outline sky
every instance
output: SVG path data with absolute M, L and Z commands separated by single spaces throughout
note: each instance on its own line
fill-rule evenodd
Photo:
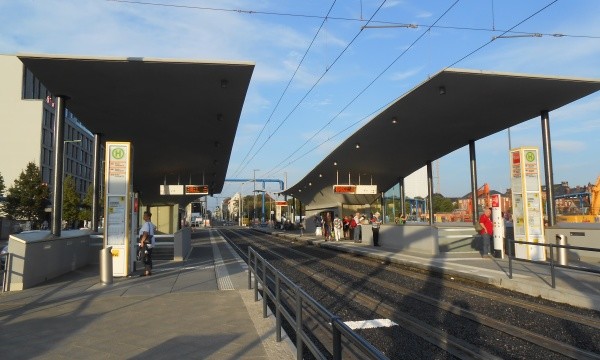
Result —
M 287 180 L 289 187 L 297 182 L 345 139 L 364 125 L 385 106 L 446 67 L 600 79 L 600 1 L 596 0 L 329 0 L 255 0 L 251 1 L 165 0 L 131 1 L 109 0 L 0 0 L 0 54 L 35 53 L 93 56 L 144 57 L 208 60 L 250 61 L 256 64 L 240 119 L 226 178 L 263 178 Z M 600 133 L 600 92 L 550 113 L 550 128 L 555 182 L 568 181 L 571 186 L 592 184 L 600 174 L 600 164 L 596 147 Z M 488 183 L 491 189 L 503 192 L 509 187 L 508 147 L 533 146 L 542 147 L 540 118 L 535 118 L 509 129 L 475 142 L 479 184 Z M 450 197 L 461 197 L 470 191 L 468 146 L 466 146 L 434 162 L 434 191 Z M 222 194 L 208 201 L 210 209 L 221 199 L 239 191 L 250 194 L 252 184 L 225 183 Z M 422 171 L 407 181 L 407 194 L 418 194 L 427 182 Z M 278 191 L 277 184 L 266 184 L 267 193 Z M 410 148 L 397 157 L 410 156 Z

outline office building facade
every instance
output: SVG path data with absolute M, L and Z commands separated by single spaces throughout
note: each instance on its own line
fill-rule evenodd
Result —
M 0 170 L 7 188 L 11 187 L 29 162 L 35 163 L 40 168 L 42 179 L 52 190 L 54 166 L 54 132 L 55 110 L 54 98 L 16 56 L 0 55 L 0 132 L 2 140 L 0 142 Z M 94 137 L 67 108 L 64 128 L 64 145 L 63 168 L 64 174 L 74 177 L 76 189 L 82 199 L 93 180 L 93 159 Z

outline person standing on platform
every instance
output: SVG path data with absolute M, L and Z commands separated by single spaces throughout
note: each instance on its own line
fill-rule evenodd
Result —
M 147 276 L 151 275 L 152 265 L 152 254 L 153 248 L 155 244 L 155 239 L 154 235 L 155 231 L 155 227 L 153 223 L 152 225 L 151 218 L 152 214 L 148 211 L 144 211 L 143 216 L 144 223 L 139 231 L 139 245 L 140 249 L 144 252 L 143 259 L 145 270 L 144 274 L 140 276 Z
M 381 222 L 379 219 L 381 213 L 377 212 L 373 215 L 373 216 L 370 222 L 371 222 L 373 235 L 373 245 L 378 247 L 379 246 L 379 230 Z
M 482 256 L 487 257 L 491 256 L 490 248 L 491 246 L 491 240 L 493 232 L 493 224 L 491 220 L 491 208 L 487 208 L 484 212 L 479 219 L 479 223 L 481 226 L 480 234 L 482 237 Z
M 336 213 L 333 222 L 334 233 L 335 241 L 340 241 L 341 235 L 342 234 L 343 222 L 339 217 Z
M 361 213 L 356 212 L 354 218 L 352 219 L 355 223 L 356 225 L 354 229 L 354 231 L 353 238 L 355 243 L 359 243 L 361 242 L 360 237 L 361 233 L 360 214 Z
M 333 225 L 333 221 L 331 212 L 326 212 L 325 214 L 324 227 L 324 232 L 325 240 L 327 241 L 331 241 L 332 239 Z
M 344 240 L 347 240 L 349 237 L 349 230 L 350 220 L 348 216 L 344 216 L 342 220 L 343 224 L 343 234 Z

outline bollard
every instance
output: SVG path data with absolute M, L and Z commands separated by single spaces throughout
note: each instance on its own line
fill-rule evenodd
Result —
M 112 255 L 111 251 L 113 246 L 109 246 L 100 250 L 100 279 L 101 283 L 106 285 L 113 283 L 113 268 Z
M 560 247 L 559 249 L 558 247 L 558 263 L 562 266 L 568 266 L 568 257 L 567 248 Z M 564 246 L 568 245 L 567 244 L 566 240 L 566 236 L 562 234 L 558 234 L 557 233 L 556 238 L 557 245 Z

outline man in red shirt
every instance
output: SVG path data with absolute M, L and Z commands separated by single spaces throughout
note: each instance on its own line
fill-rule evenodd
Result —
M 491 246 L 491 240 L 493 232 L 493 224 L 491 220 L 491 208 L 487 208 L 484 212 L 480 217 L 479 222 L 482 228 L 480 231 L 482 238 L 483 245 L 482 250 L 482 256 L 491 256 L 490 248 Z

